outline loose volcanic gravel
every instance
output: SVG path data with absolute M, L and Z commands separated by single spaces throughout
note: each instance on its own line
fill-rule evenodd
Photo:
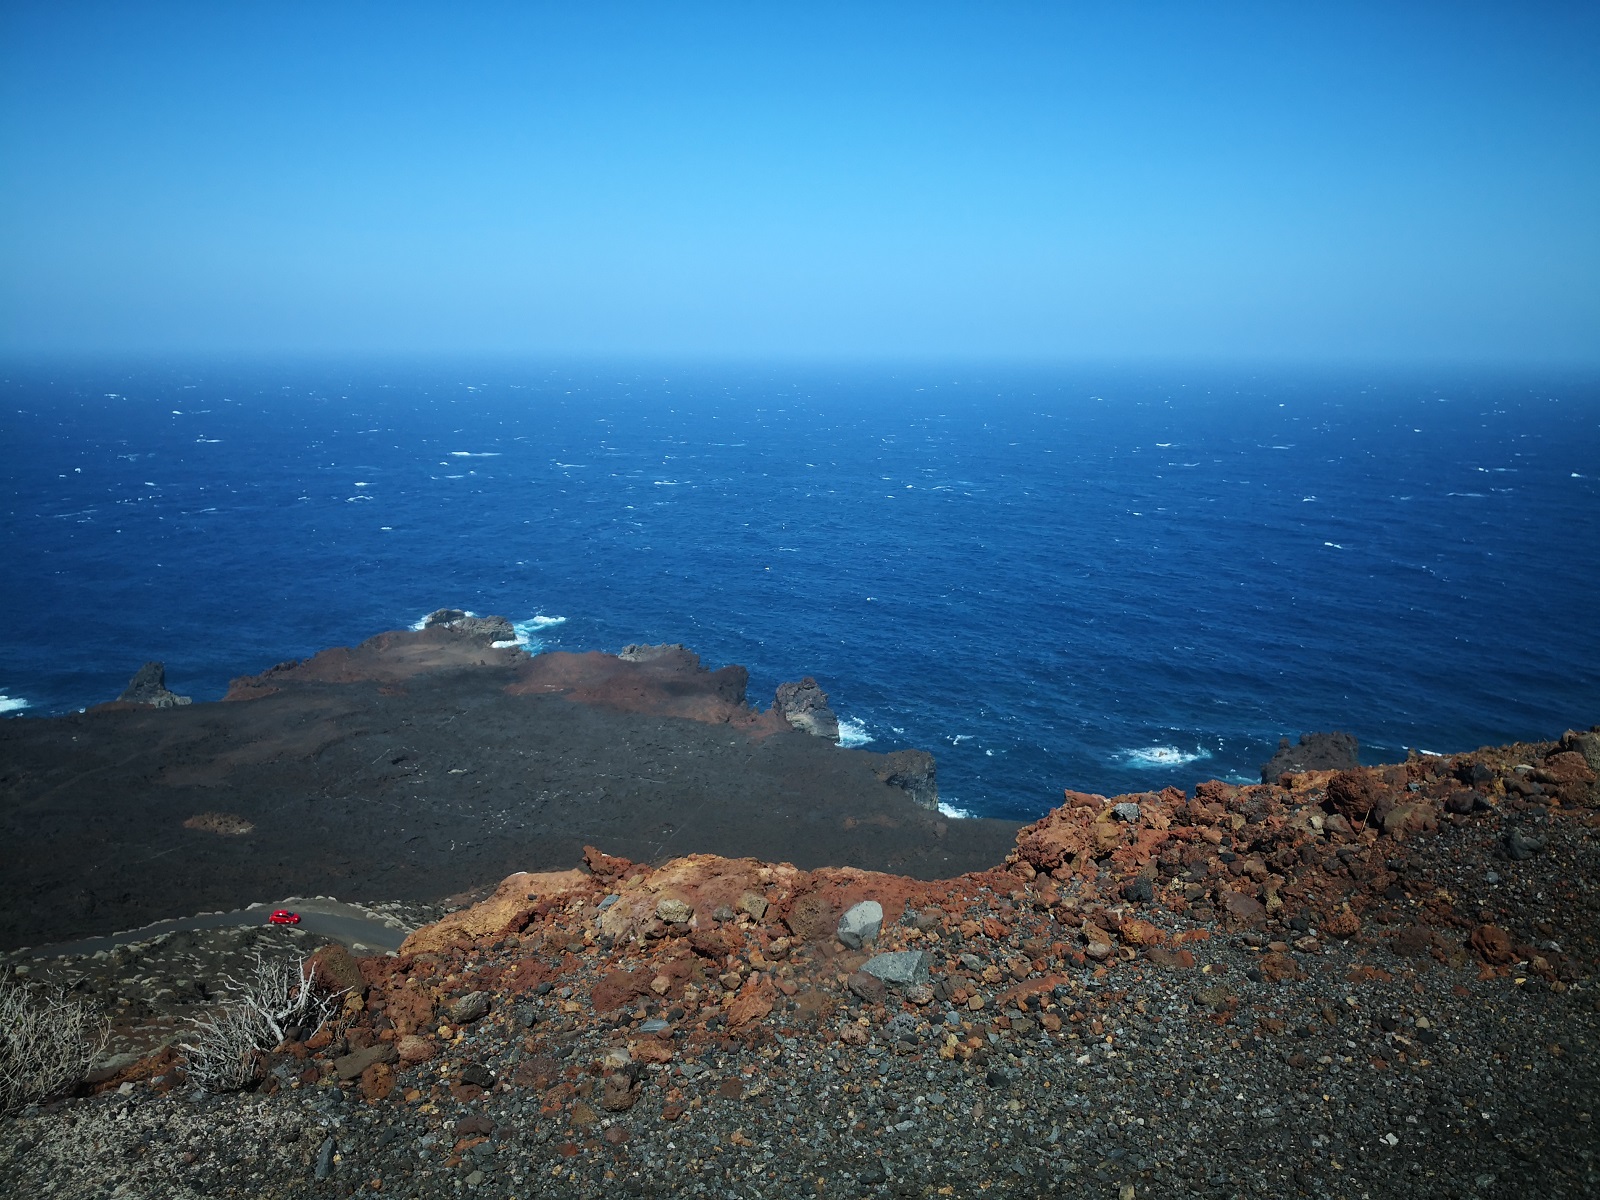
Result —
M 320 953 L 328 975 L 360 971 L 340 1023 L 265 1057 L 258 1091 L 211 1097 L 187 1084 L 169 1055 L 105 1082 L 102 1093 L 28 1111 L 0 1125 L 0 1176 L 12 1194 L 70 1197 L 512 1196 L 897 1197 L 1586 1197 L 1600 1194 L 1594 1115 L 1600 1084 L 1600 993 L 1596 981 L 1596 808 L 1506 786 L 1563 751 L 1549 745 L 1250 788 L 1203 785 L 1195 796 L 1078 797 L 1026 831 L 1004 868 L 939 882 L 696 856 L 649 868 L 591 851 L 586 872 L 511 877 L 492 898 L 415 933 L 397 957 L 351 960 L 338 948 Z M 876 941 L 855 950 L 833 936 L 842 915 L 867 898 L 886 914 Z M 1350 799 L 1401 815 L 1388 828 L 1334 819 Z M 1433 796 L 1433 821 L 1414 807 Z

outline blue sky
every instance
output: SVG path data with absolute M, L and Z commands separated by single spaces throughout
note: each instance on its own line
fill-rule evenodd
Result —
M 416 352 L 727 356 L 1353 360 L 1600 364 L 1600 7 L 1551 4 L 472 4 L 142 3 L 5 4 L 0 44 L 0 348 L 10 352 Z

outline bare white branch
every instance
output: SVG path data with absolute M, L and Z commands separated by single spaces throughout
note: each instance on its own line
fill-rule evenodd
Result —
M 190 1079 L 212 1092 L 238 1090 L 249 1085 L 258 1076 L 261 1054 L 284 1041 L 290 1029 L 299 1028 L 309 1037 L 333 1017 L 344 991 L 331 992 L 322 987 L 310 962 L 296 964 L 287 960 L 270 961 L 257 956 L 253 971 L 243 980 L 224 977 L 233 994 L 218 1012 L 195 1023 L 193 1041 L 179 1044 Z
M 95 1016 L 84 1004 L 57 991 L 32 990 L 10 982 L 0 982 L 0 1115 L 13 1112 L 28 1104 L 56 1097 L 78 1084 L 107 1039 L 107 1025 L 103 1018 Z

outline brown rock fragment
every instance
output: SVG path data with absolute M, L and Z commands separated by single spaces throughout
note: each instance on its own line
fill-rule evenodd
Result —
M 626 1072 L 613 1072 L 604 1077 L 602 1085 L 601 1104 L 604 1109 L 611 1112 L 625 1111 L 632 1108 L 638 1101 L 642 1086 Z M 573 1117 L 576 1122 L 576 1109 Z
M 772 1011 L 775 1001 L 775 989 L 764 983 L 742 992 L 727 1005 L 727 1019 L 730 1027 L 735 1028 L 763 1019 Z
M 1242 892 L 1231 890 L 1225 891 L 1222 898 L 1224 911 L 1231 917 L 1244 923 L 1253 924 L 1263 921 L 1266 915 L 1266 908 L 1260 901 Z
M 320 986 L 331 992 L 351 992 L 359 996 L 365 993 L 363 978 L 356 959 L 343 944 L 333 943 L 318 948 L 310 957 L 307 963 L 313 977 Z
M 395 1086 L 393 1069 L 386 1063 L 380 1062 L 369 1067 L 360 1074 L 360 1091 L 367 1103 L 376 1103 L 389 1095 Z
M 1484 924 L 1475 928 L 1469 938 L 1469 946 L 1483 961 L 1492 965 L 1505 965 L 1514 961 L 1515 956 L 1510 935 L 1506 930 L 1494 925 Z
M 1327 787 L 1327 806 L 1334 812 L 1342 816 L 1354 825 L 1362 825 L 1371 817 L 1382 818 L 1378 810 L 1385 793 L 1381 780 L 1374 772 L 1366 769 L 1353 771 L 1342 771 L 1329 780 Z
M 437 1052 L 435 1044 L 431 1039 L 413 1034 L 401 1036 L 395 1044 L 399 1061 L 403 1064 L 410 1065 L 431 1060 Z
M 1157 946 L 1152 946 L 1145 949 L 1144 958 L 1155 966 L 1173 969 L 1186 969 L 1194 967 L 1195 961 L 1192 952 L 1185 948 L 1172 950 Z

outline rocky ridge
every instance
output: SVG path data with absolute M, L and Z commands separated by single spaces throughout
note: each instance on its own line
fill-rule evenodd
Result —
M 396 957 L 353 958 L 337 947 L 318 951 L 319 971 L 348 989 L 340 1022 L 266 1055 L 257 1092 L 217 1098 L 194 1093 L 171 1052 L 130 1065 L 87 1098 L 6 1123 L 0 1138 L 5 1173 L 18 1187 L 97 1196 L 109 1180 L 167 1195 L 912 1196 L 1586 1196 L 1600 1188 L 1593 1123 L 1600 1073 L 1596 979 L 1600 730 L 1539 742 L 1372 768 L 1291 774 L 1275 783 L 1105 797 L 1068 791 L 1062 806 L 1020 832 L 1004 864 L 944 881 L 695 854 L 648 866 L 590 848 L 583 869 L 511 875 L 491 897 L 414 932 Z

